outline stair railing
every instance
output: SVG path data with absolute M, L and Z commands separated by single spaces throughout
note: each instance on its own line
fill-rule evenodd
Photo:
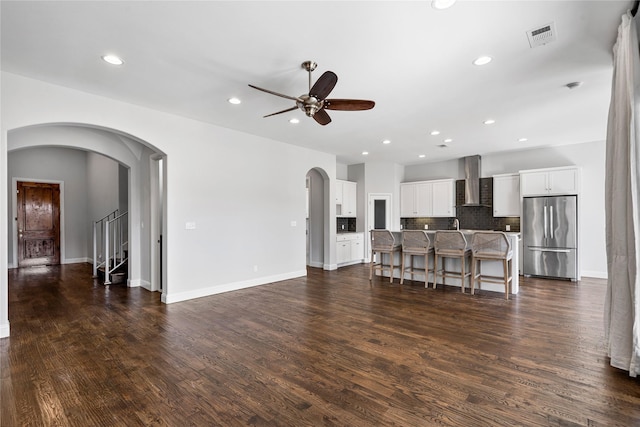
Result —
M 111 283 L 110 278 L 111 273 L 119 267 L 126 263 L 128 259 L 127 253 L 128 239 L 128 212 L 125 212 L 112 219 L 105 220 L 104 227 L 104 249 L 107 256 L 105 260 L 105 275 L 104 284 L 107 285 Z
M 120 211 L 117 209 L 93 223 L 93 277 L 97 277 L 98 268 L 105 265 L 107 252 L 103 253 L 102 251 L 105 247 L 104 243 L 105 239 L 105 226 L 106 222 L 118 216 Z

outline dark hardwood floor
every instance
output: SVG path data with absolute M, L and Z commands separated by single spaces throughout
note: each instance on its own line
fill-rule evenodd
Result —
M 404 286 L 376 278 L 370 286 L 367 266 L 357 265 L 330 272 L 310 268 L 308 277 L 296 279 L 171 305 L 162 305 L 159 294 L 120 285 L 106 288 L 91 279 L 88 264 L 9 271 L 10 338 L 0 340 L 1 426 L 233 426 L 237 425 L 300 426 L 629 426 L 640 425 L 640 381 L 609 366 L 603 339 L 604 280 L 586 279 L 577 283 L 522 278 L 520 294 L 507 301 L 498 293 L 461 294 L 458 288 L 425 289 L 419 282 L 405 282 Z

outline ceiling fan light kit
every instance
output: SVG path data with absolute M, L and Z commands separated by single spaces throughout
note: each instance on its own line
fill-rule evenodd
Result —
M 309 76 L 309 93 L 294 97 L 279 93 L 249 84 L 250 87 L 277 96 L 292 100 L 296 102 L 296 106 L 263 116 L 269 117 L 298 109 L 302 110 L 308 117 L 312 117 L 318 124 L 325 125 L 332 121 L 326 110 L 359 111 L 372 109 L 375 105 L 375 101 L 348 99 L 326 99 L 337 83 L 338 78 L 336 74 L 331 71 L 324 72 L 313 86 L 311 73 L 317 68 L 317 63 L 310 61 L 305 61 L 300 66 L 307 71 Z

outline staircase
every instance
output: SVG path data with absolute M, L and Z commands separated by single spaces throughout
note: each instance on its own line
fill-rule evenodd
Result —
M 111 267 L 109 270 L 109 280 L 105 280 L 105 265 L 102 265 L 97 268 L 97 278 L 102 281 L 104 285 L 113 284 L 121 284 L 126 283 L 128 276 L 128 251 L 124 250 L 124 261 L 120 260 L 111 260 Z M 117 264 L 117 267 L 112 267 Z
M 128 270 L 128 212 L 120 214 L 117 209 L 104 217 L 94 222 L 93 229 L 93 276 L 103 281 L 104 285 L 126 283 Z

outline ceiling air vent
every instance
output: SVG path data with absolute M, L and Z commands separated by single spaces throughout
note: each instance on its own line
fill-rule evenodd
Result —
M 547 24 L 531 30 L 527 31 L 527 35 L 531 48 L 532 48 L 547 44 L 556 40 L 556 34 L 555 25 L 552 21 L 551 23 Z

